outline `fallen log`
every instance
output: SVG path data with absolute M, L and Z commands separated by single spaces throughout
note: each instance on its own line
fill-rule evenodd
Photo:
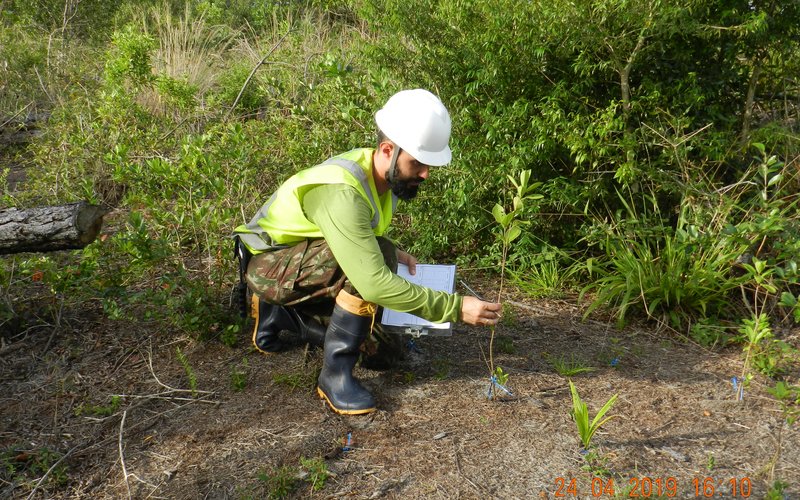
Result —
M 48 120 L 50 114 L 44 113 L 36 113 L 27 115 L 21 118 L 15 115 L 9 118 L 0 117 L 0 145 L 18 145 L 27 143 L 42 133 L 40 125 Z
M 100 207 L 83 202 L 78 202 L 59 206 L 40 207 L 21 210 L 14 208 L 0 210 L 0 254 L 8 254 L 24 252 L 47 252 L 51 251 L 82 248 L 94 241 L 102 226 L 102 219 L 107 211 Z

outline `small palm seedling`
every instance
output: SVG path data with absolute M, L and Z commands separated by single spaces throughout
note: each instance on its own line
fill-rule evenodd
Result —
M 604 423 L 614 417 L 612 416 L 603 418 L 608 411 L 612 408 L 619 394 L 613 395 L 598 412 L 591 422 L 589 420 L 589 414 L 587 405 L 581 399 L 573 382 L 569 380 L 569 384 L 573 402 L 572 416 L 576 424 L 579 436 L 583 445 L 584 450 L 588 450 L 594 435 Z
M 563 377 L 568 377 L 592 371 L 595 369 L 585 365 L 582 361 L 577 359 L 571 354 L 568 360 L 563 354 L 557 358 L 551 356 L 547 356 L 547 360 L 557 373 Z

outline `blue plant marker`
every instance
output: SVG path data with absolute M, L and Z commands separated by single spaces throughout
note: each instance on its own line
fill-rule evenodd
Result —
M 407 343 L 406 344 L 407 349 L 411 352 L 422 354 L 422 352 L 417 345 L 414 340 L 415 339 L 409 339 Z
M 348 452 L 352 450 L 351 446 L 352 442 L 352 432 L 348 432 L 347 435 L 345 445 L 342 449 L 343 452 Z
M 490 383 L 487 394 L 487 398 L 491 400 L 492 394 L 492 390 L 494 386 L 505 392 L 508 396 L 513 396 L 513 393 L 505 386 L 498 381 L 496 376 L 492 375 L 490 381 Z
M 740 391 L 739 384 L 743 384 L 743 380 L 735 376 L 731 380 L 733 387 L 734 392 L 736 396 L 739 401 L 743 400 L 744 394 L 744 386 L 742 385 Z
M 619 361 L 619 357 L 616 357 L 610 361 L 610 366 L 615 368 L 618 366 L 620 359 Z

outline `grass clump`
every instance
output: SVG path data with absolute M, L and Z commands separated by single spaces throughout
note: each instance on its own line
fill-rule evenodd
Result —
M 570 354 L 569 358 L 562 354 L 557 357 L 551 356 L 547 356 L 547 361 L 560 376 L 565 377 L 569 377 L 583 373 L 594 371 L 594 368 L 587 365 L 581 360 L 576 358 L 574 354 Z
M 321 491 L 332 474 L 328 469 L 327 464 L 323 458 L 319 457 L 312 458 L 300 457 L 298 466 L 284 465 L 272 471 L 259 473 L 257 477 L 263 484 L 266 497 L 272 499 L 278 499 L 285 498 L 295 493 L 303 483 L 308 483 L 311 494 Z

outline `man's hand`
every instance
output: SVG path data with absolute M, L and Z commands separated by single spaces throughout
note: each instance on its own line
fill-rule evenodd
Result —
M 494 303 L 483 301 L 475 297 L 469 296 L 462 297 L 461 318 L 464 323 L 472 325 L 485 326 L 497 325 L 501 317 L 502 306 L 498 303 Z
M 417 258 L 406 252 L 401 250 L 397 249 L 397 255 L 398 263 L 401 263 L 407 265 L 409 269 L 409 273 L 412 275 L 416 275 L 416 265 L 418 262 Z

